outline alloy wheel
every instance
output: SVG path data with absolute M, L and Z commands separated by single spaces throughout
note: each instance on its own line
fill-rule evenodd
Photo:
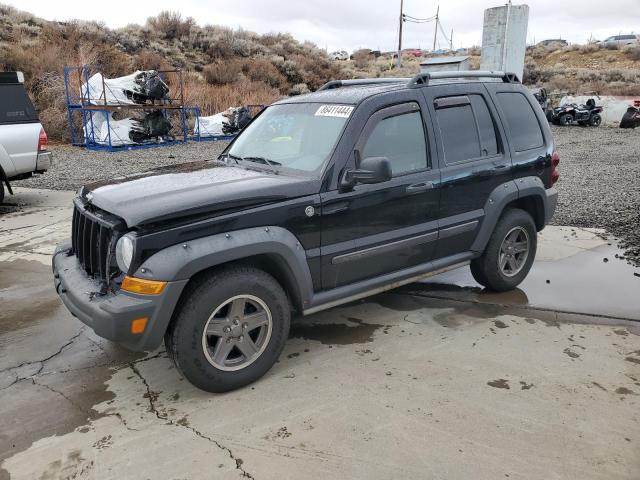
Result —
M 511 229 L 505 237 L 501 245 L 498 257 L 498 266 L 503 275 L 510 277 L 517 275 L 523 268 L 526 263 L 529 254 L 530 246 L 529 234 L 525 228 L 518 226 Z
M 228 299 L 216 308 L 205 324 L 202 339 L 203 350 L 207 359 L 215 368 L 225 371 L 233 371 L 242 369 L 250 365 L 260 357 L 268 345 L 273 329 L 272 315 L 267 305 L 259 298 L 252 295 L 239 295 Z

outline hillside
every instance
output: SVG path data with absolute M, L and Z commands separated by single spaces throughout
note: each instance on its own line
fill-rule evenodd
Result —
M 0 4 L 0 70 L 22 70 L 25 74 L 27 87 L 33 98 L 50 138 L 60 142 L 68 141 L 63 75 L 64 65 L 94 64 L 102 69 L 106 76 L 121 76 L 138 69 L 164 69 L 178 67 L 185 71 L 185 95 L 187 103 L 200 106 L 204 114 L 212 114 L 231 106 L 246 104 L 268 104 L 281 97 L 315 90 L 329 79 L 392 76 L 411 76 L 419 70 L 420 59 L 406 57 L 400 70 L 389 57 L 374 58 L 364 52 L 356 52 L 354 61 L 331 61 L 324 50 L 311 43 L 297 41 L 287 33 L 261 34 L 212 25 L 198 26 L 193 18 L 182 18 L 179 13 L 165 12 L 148 19 L 145 25 L 132 25 L 119 29 L 110 29 L 98 22 L 51 22 Z M 563 93 L 597 92 L 601 94 L 640 95 L 640 47 L 623 50 L 574 45 L 567 47 L 530 47 L 527 52 L 524 83 L 545 86 L 550 92 Z M 469 49 L 473 67 L 479 67 L 479 51 L 478 47 Z

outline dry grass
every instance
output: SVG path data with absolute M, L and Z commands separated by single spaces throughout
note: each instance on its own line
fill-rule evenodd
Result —
M 54 141 L 68 141 L 62 72 L 65 65 L 95 64 L 102 69 L 106 76 L 122 76 L 136 69 L 159 69 L 182 68 L 185 72 L 185 95 L 188 103 L 201 106 L 203 113 L 208 115 L 239 104 L 267 104 L 281 97 L 315 90 L 329 80 L 337 78 L 411 77 L 418 72 L 421 59 L 405 56 L 399 69 L 391 57 L 374 58 L 367 49 L 355 53 L 353 61 L 331 61 L 323 50 L 308 42 L 298 42 L 290 34 L 274 33 L 264 35 L 212 25 L 198 26 L 192 18 L 183 19 L 179 13 L 165 12 L 148 19 L 146 26 L 132 25 L 113 31 L 96 22 L 49 22 L 0 4 L 0 69 L 20 70 L 25 73 L 28 88 L 50 137 Z M 527 49 L 524 83 L 545 86 L 550 92 L 640 95 L 640 47 L 610 49 L 591 44 L 587 45 L 532 47 Z M 480 47 L 473 47 L 468 50 L 472 68 L 479 68 Z
M 192 18 L 183 19 L 179 13 L 165 12 L 148 19 L 146 26 L 132 25 L 113 31 L 98 23 L 75 21 L 64 23 L 45 21 L 10 7 L 0 5 L 0 69 L 23 71 L 27 80 L 26 85 L 40 113 L 41 120 L 53 141 L 67 141 L 63 67 L 89 64 L 96 65 L 108 77 L 123 76 L 136 69 L 184 69 L 186 78 L 185 95 L 188 103 L 201 106 L 203 113 L 210 114 L 241 104 L 267 104 L 290 93 L 302 93 L 316 89 L 330 79 L 341 77 L 339 66 L 329 60 L 325 52 L 312 44 L 298 42 L 289 34 L 262 34 L 210 25 L 199 27 Z

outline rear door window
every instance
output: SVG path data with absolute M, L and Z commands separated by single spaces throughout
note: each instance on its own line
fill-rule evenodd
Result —
M 499 152 L 494 123 L 486 102 L 481 95 L 474 94 L 460 97 L 445 97 L 436 100 L 436 115 L 440 131 L 445 160 L 448 165 L 495 155 Z
M 532 106 L 525 96 L 521 93 L 515 92 L 503 92 L 497 94 L 498 102 L 504 114 L 507 125 L 511 135 L 510 140 L 516 153 L 544 146 L 544 139 L 540 125 Z
M 37 113 L 30 100 L 23 84 L 0 84 L 0 124 L 27 123 L 31 123 L 38 122 L 38 118 Z

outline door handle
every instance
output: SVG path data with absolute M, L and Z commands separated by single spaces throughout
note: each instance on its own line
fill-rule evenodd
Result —
M 410 185 L 406 188 L 406 192 L 409 194 L 413 194 L 422 193 L 427 191 L 433 188 L 433 182 L 428 181 L 430 182 L 423 182 Z
M 505 169 L 509 167 L 507 164 L 494 164 L 494 170 L 501 170 Z

